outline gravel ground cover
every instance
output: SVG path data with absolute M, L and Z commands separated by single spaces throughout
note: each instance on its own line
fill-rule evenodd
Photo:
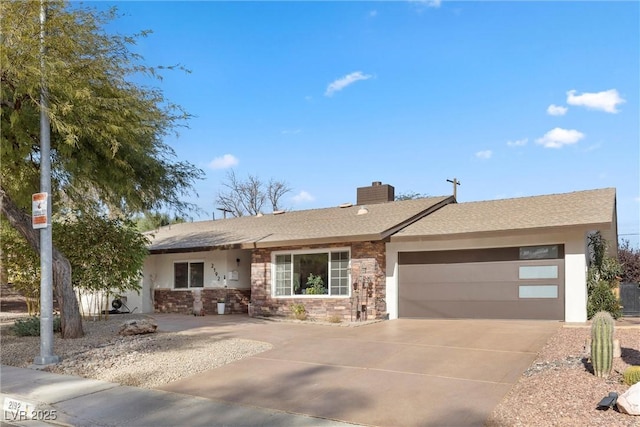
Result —
M 622 350 L 620 358 L 614 358 L 613 373 L 607 380 L 593 376 L 591 364 L 588 360 L 590 327 L 565 327 L 549 340 L 536 359 L 499 405 L 494 410 L 486 424 L 487 427 L 512 427 L 545 426 L 570 427 L 640 427 L 640 416 L 630 416 L 611 409 L 605 411 L 596 409 L 598 402 L 612 391 L 621 394 L 629 388 L 622 380 L 622 373 L 629 365 L 640 365 L 640 328 L 617 327 L 615 331 L 615 338 L 620 340 Z
M 529 368 L 495 409 L 486 423 L 487 427 L 548 426 L 572 427 L 583 426 L 640 427 L 640 418 L 619 413 L 613 409 L 602 411 L 596 409 L 597 403 L 611 391 L 622 393 L 629 388 L 622 383 L 622 372 L 630 365 L 640 365 L 640 323 L 634 327 L 616 327 L 615 336 L 621 342 L 622 356 L 614 360 L 613 375 L 607 379 L 596 378 L 592 373 L 587 351 L 590 328 L 566 326 L 550 339 Z M 85 337 L 74 340 L 54 340 L 54 353 L 62 357 L 62 362 L 47 369 L 53 372 L 109 381 L 138 387 L 153 388 L 270 349 L 270 344 L 258 341 L 237 339 L 216 339 L 206 335 L 160 332 L 154 334 L 125 337 L 117 335 L 123 320 L 146 318 L 145 314 L 110 316 L 108 321 L 85 321 Z M 3 364 L 20 367 L 29 366 L 39 351 L 39 337 L 16 337 L 10 333 L 11 323 L 5 322 L 0 328 L 0 357 Z
M 218 339 L 203 335 L 188 335 L 177 332 L 159 332 L 152 334 L 122 337 L 117 335 L 124 320 L 145 318 L 145 315 L 113 315 L 106 321 L 84 321 L 85 337 L 70 340 L 54 339 L 54 353 L 62 358 L 61 363 L 45 368 L 51 372 L 73 375 L 145 388 L 153 388 L 183 378 L 271 349 L 271 344 L 252 340 L 238 339 Z M 5 323 L 0 329 L 0 354 L 2 364 L 19 367 L 26 367 L 32 364 L 35 356 L 39 355 L 39 337 L 18 337 L 12 334 L 10 329 L 13 323 Z

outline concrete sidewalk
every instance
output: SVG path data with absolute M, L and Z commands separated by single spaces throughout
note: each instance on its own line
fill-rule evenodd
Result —
M 137 388 L 101 381 L 50 373 L 34 369 L 18 368 L 0 365 L 0 397 L 5 410 L 11 401 L 21 404 L 19 412 L 4 412 L 0 421 L 0 425 L 15 426 L 47 426 L 56 425 L 79 426 L 187 426 L 276 426 L 327 427 L 354 426 L 350 424 L 279 411 L 219 402 L 203 398 L 162 391 Z M 35 414 L 40 420 L 26 420 L 25 415 Z

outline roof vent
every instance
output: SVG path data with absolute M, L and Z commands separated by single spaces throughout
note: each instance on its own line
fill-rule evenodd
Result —
M 367 207 L 363 206 L 358 210 L 357 215 L 364 215 L 368 213 L 369 211 Z
M 351 203 L 344 203 L 339 205 L 340 208 L 347 208 L 353 206 L 353 204 Z
M 277 211 L 273 211 L 273 215 L 280 215 L 285 213 L 285 211 L 283 210 L 275 210 Z

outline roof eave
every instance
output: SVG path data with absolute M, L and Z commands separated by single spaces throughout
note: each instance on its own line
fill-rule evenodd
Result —
M 341 243 L 359 242 L 366 241 L 378 241 L 384 238 L 381 233 L 376 233 L 372 234 L 354 235 L 341 236 L 300 239 L 283 240 L 262 242 L 259 241 L 242 245 L 244 249 L 273 248 L 280 247 L 322 245 Z
M 233 244 L 216 245 L 200 246 L 189 247 L 171 248 L 163 248 L 149 249 L 149 254 L 153 255 L 160 254 L 187 253 L 200 252 L 204 252 L 218 250 L 222 250 L 243 249 L 242 244 L 235 243 Z
M 523 235 L 535 233 L 554 233 L 570 231 L 579 231 L 586 232 L 596 230 L 607 231 L 612 229 L 612 222 L 603 222 L 601 223 L 593 223 L 577 224 L 562 226 L 537 227 L 514 229 L 478 231 L 423 235 L 411 235 L 407 236 L 399 235 L 395 235 L 390 238 L 392 243 L 423 241 L 436 241 L 446 239 L 483 238 L 491 236 L 498 237 L 504 236 Z

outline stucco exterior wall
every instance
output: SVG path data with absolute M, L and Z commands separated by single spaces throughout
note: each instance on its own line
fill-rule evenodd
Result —
M 462 237 L 408 242 L 392 241 L 386 244 L 386 263 L 387 267 L 386 286 L 387 308 L 391 319 L 398 319 L 398 253 L 408 251 L 424 251 L 474 249 L 559 244 L 565 244 L 565 322 L 583 322 L 587 321 L 586 304 L 587 295 L 586 280 L 586 230 L 569 230 L 560 232 L 540 233 L 542 232 L 473 237 Z
M 192 300 L 191 291 L 199 288 L 181 289 L 174 289 L 174 262 L 204 262 L 204 287 L 200 289 L 222 290 L 226 284 L 228 291 L 238 290 L 232 293 L 246 300 L 251 288 L 251 250 L 220 250 L 167 254 L 152 254 L 145 261 L 143 273 L 141 294 L 139 296 L 134 293 L 128 296 L 128 306 L 133 309 L 132 304 L 141 308 L 140 312 L 147 313 L 154 312 L 154 307 L 163 307 L 167 306 L 168 301 L 179 306 L 189 305 Z M 159 298 L 164 301 L 155 301 Z M 179 296 L 180 292 L 185 295 Z

